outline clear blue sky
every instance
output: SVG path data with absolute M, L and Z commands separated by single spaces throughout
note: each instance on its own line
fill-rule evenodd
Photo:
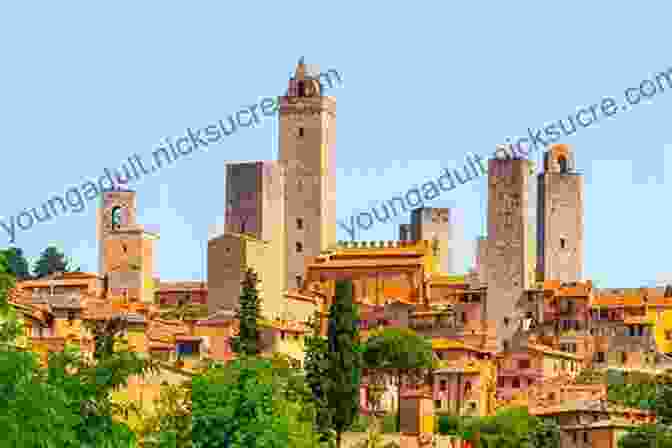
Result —
M 343 75 L 344 87 L 332 91 L 338 101 L 337 125 L 338 215 L 340 219 L 440 174 L 441 168 L 461 166 L 465 152 L 487 153 L 508 136 L 517 136 L 611 95 L 621 100 L 623 90 L 671 66 L 669 27 L 672 3 L 635 4 L 570 2 L 544 7 L 538 2 L 445 2 L 378 3 L 352 2 L 291 2 L 191 2 L 175 6 L 166 2 L 117 2 L 103 6 L 82 2 L 33 5 L 15 2 L 0 6 L 0 37 L 3 59 L 0 72 L 0 128 L 2 156 L 0 215 L 5 218 L 42 203 L 50 196 L 116 166 L 133 152 L 147 157 L 163 137 L 181 135 L 187 126 L 202 127 L 264 97 L 281 94 L 300 55 L 322 69 L 335 68 Z M 603 286 L 634 286 L 668 275 L 672 240 L 668 237 L 670 176 L 666 176 L 672 142 L 672 89 L 641 105 L 563 140 L 575 148 L 578 167 L 586 173 L 585 212 L 585 272 Z M 224 212 L 224 166 L 227 161 L 277 158 L 276 127 L 267 121 L 262 129 L 244 129 L 207 152 L 198 151 L 139 184 L 140 223 L 160 225 L 156 270 L 162 279 L 201 279 L 201 247 L 212 226 L 222 225 Z M 59 218 L 17 235 L 16 244 L 33 256 L 49 244 L 57 244 L 86 270 L 97 270 L 95 209 Z M 428 205 L 459 207 L 457 265 L 462 271 L 472 264 L 472 240 L 483 231 L 485 178 L 445 194 Z M 357 236 L 364 240 L 396 238 L 397 223 L 379 225 Z M 1 231 L 0 246 L 7 245 L 6 234 Z M 341 228 L 338 239 L 348 238 Z

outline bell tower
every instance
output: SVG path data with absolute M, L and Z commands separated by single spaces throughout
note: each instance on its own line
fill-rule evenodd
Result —
M 136 223 L 137 211 L 136 194 L 133 190 L 103 190 L 101 204 L 98 210 L 99 274 L 107 278 L 108 293 L 113 296 L 126 296 L 130 301 L 134 299 L 152 303 L 154 294 L 153 267 L 154 240 L 158 239 L 158 234 L 149 233 Z
M 336 116 L 336 98 L 323 95 L 318 73 L 311 72 L 301 58 L 291 79 L 285 96 L 279 98 L 279 164 L 286 167 L 285 182 L 285 251 L 287 255 L 286 284 L 290 287 L 302 287 L 306 257 L 314 257 L 336 242 L 335 170 Z
M 574 154 L 568 145 L 557 144 L 544 154 L 544 171 L 538 175 L 538 206 L 537 215 L 539 232 L 538 237 L 538 252 L 537 257 L 538 275 L 545 280 L 559 280 L 563 282 L 575 282 L 582 281 L 583 267 L 583 176 L 575 170 Z

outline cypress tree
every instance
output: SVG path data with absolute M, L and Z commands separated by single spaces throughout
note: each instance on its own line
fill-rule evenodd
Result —
M 235 353 L 246 356 L 257 356 L 260 352 L 260 337 L 257 325 L 258 320 L 261 315 L 261 300 L 258 293 L 257 286 L 259 281 L 257 275 L 252 268 L 248 268 L 244 276 L 242 283 L 242 289 L 239 301 L 239 307 L 236 311 L 236 317 L 239 322 L 239 329 L 236 335 L 232 339 L 232 348 Z

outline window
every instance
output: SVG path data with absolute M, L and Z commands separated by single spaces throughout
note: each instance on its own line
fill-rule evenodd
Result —
M 439 351 L 440 352 L 436 352 L 437 357 L 439 360 L 443 360 L 443 353 Z
M 299 137 L 303 137 L 304 135 L 304 129 L 305 128 L 301 127 L 299 129 Z
M 497 387 L 502 388 L 505 386 L 505 382 L 503 377 L 498 377 L 498 379 L 497 383 L 498 383 Z
M 281 340 L 285 340 L 286 338 L 286 334 L 283 330 L 282 332 L 281 330 L 280 335 Z
M 565 249 L 566 247 L 566 239 L 564 238 L 560 238 L 560 245 L 561 249 Z
M 440 400 L 435 400 L 434 403 L 435 408 L 441 408 L 442 406 L 442 401 Z
M 302 192 L 303 190 L 303 182 L 302 180 L 298 180 L 297 183 L 297 190 L 298 192 Z
M 303 81 L 299 81 L 298 84 L 298 96 L 300 97 L 304 97 L 305 95 L 305 82 Z
M 605 353 L 600 351 L 596 353 L 596 361 L 599 362 L 605 362 Z
M 512 383 L 512 387 L 515 388 L 520 388 L 520 379 L 516 377 L 516 378 L 513 379 Z
M 587 430 L 586 432 L 583 432 L 583 439 L 584 443 L 589 443 L 589 438 Z
M 303 251 L 303 248 L 302 243 L 298 242 L 296 244 L 296 252 L 299 253 Z
M 503 345 L 504 351 L 508 351 L 509 349 L 510 344 L 508 340 L 504 340 L 506 341 L 503 341 Z
M 75 318 L 75 314 L 74 311 L 68 311 L 67 316 L 67 320 L 69 325 L 72 325 Z
M 522 369 L 529 369 L 531 366 L 530 360 L 520 360 L 519 363 L 519 368 Z
M 441 380 L 440 381 L 440 390 L 442 391 L 446 391 L 447 389 L 447 380 L 443 379 Z
M 508 317 L 504 317 L 503 322 L 506 328 L 507 327 L 508 327 L 510 320 Z
M 621 362 L 622 364 L 626 364 L 627 362 L 627 353 L 625 352 L 621 352 Z
M 558 156 L 558 161 L 561 173 L 567 173 L 568 171 L 568 165 L 567 160 L 564 156 L 560 156 L 559 158 Z
M 578 436 L 577 432 L 573 432 L 573 440 L 574 444 L 578 443 Z
M 467 318 L 466 312 L 462 311 L 464 312 L 461 312 L 461 320 L 464 324 L 465 322 L 466 324 Z
M 296 278 L 297 288 L 301 289 L 303 286 L 303 280 L 301 275 L 296 275 Z
M 465 384 L 464 389 L 465 396 L 471 392 L 472 388 L 471 382 L 469 381 L 468 380 Z
M 296 225 L 298 230 L 302 230 L 303 228 L 303 219 L 301 218 L 297 218 L 296 221 Z

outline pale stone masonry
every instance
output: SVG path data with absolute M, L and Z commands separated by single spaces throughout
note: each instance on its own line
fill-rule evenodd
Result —
M 285 178 L 286 185 L 285 204 L 285 221 L 286 225 L 285 248 L 287 256 L 286 279 L 289 287 L 302 287 L 306 257 L 314 257 L 336 243 L 336 187 L 335 183 L 336 105 L 335 97 L 322 96 L 318 73 L 307 73 L 305 64 L 301 60 L 291 81 L 286 96 L 279 98 L 279 162 L 285 166 L 292 167 L 298 160 L 301 169 L 288 169 Z
M 453 272 L 452 263 L 451 243 L 452 233 L 450 218 L 450 208 L 439 208 L 423 207 L 415 209 L 411 212 L 411 240 L 416 241 L 426 240 L 431 241 L 436 255 L 439 259 L 440 272 L 449 273 Z
M 516 305 L 523 293 L 530 285 L 528 238 L 529 162 L 525 159 L 512 159 L 504 160 L 494 159 L 489 161 L 488 206 L 487 305 L 487 319 L 496 330 L 498 348 L 503 349 L 510 343 L 510 339 L 517 329 L 518 319 L 516 312 Z
M 574 155 L 568 145 L 554 145 L 544 156 L 544 171 L 538 175 L 538 258 L 537 263 L 539 272 L 545 279 L 572 282 L 582 281 L 583 273 L 583 176 L 575 171 Z

